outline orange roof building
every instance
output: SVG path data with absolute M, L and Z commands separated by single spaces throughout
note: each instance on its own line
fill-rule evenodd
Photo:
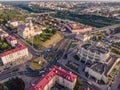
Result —
M 41 78 L 37 84 L 34 84 L 36 85 L 32 87 L 28 90 L 51 90 L 51 87 L 53 87 L 55 83 L 59 83 L 61 85 L 66 87 L 71 90 L 73 90 L 74 87 L 76 82 L 77 76 L 70 72 L 66 71 L 60 67 L 54 66 L 42 77 Z

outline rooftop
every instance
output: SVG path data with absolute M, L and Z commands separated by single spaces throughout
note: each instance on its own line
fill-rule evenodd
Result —
M 109 58 L 109 62 L 105 64 L 101 63 L 97 63 L 99 62 L 96 63 L 96 62 L 92 64 L 90 67 L 92 70 L 98 73 L 103 74 L 103 72 L 105 76 L 108 76 L 108 73 L 112 67 L 113 65 L 114 67 L 114 65 L 118 59 L 118 57 L 111 56 L 111 58 Z
M 5 56 L 16 52 L 26 48 L 26 46 L 22 45 L 24 44 L 18 43 L 14 46 L 16 46 L 16 48 L 6 51 L 2 53 L 0 53 L 0 57 L 4 57 Z
M 72 29 L 70 30 L 82 30 L 87 29 L 92 27 L 87 25 L 83 26 L 78 26 L 77 24 L 73 23 L 68 23 L 70 24 L 66 24 Z
M 104 54 L 109 52 L 110 51 L 106 48 L 99 46 L 95 44 L 92 44 L 88 43 L 83 45 L 82 44 L 82 48 L 87 49 L 85 50 L 89 50 L 93 53 L 95 53 L 100 54 L 100 53 Z
M 105 64 L 100 63 L 96 63 L 92 65 L 91 68 L 92 70 L 101 74 L 104 73 L 106 66 Z
M 43 88 L 55 77 L 53 76 L 57 76 L 56 75 L 61 77 L 71 82 L 75 82 L 73 81 L 78 77 L 70 72 L 68 72 L 61 68 L 62 67 L 53 66 L 40 80 L 35 86 L 30 88 L 29 90 L 39 90 L 37 89 L 42 90 L 43 90 Z
M 12 41 L 16 40 L 16 38 L 12 36 L 9 36 L 5 38 L 8 39 L 6 40 Z

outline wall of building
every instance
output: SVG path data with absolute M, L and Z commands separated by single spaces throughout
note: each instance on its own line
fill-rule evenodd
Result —
M 28 49 L 26 48 L 21 50 L 20 50 L 16 52 L 6 55 L 2 57 L 1 56 L 1 61 L 2 61 L 4 65 L 8 63 L 13 62 L 18 59 L 20 59 L 25 56 L 28 56 Z

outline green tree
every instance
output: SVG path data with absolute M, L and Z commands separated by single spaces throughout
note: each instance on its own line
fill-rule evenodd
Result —
M 3 90 L 4 87 L 3 84 L 0 84 L 0 90 Z
M 6 83 L 5 81 L 5 86 L 7 86 L 9 90 L 24 90 L 25 86 L 25 84 L 23 80 L 17 77 L 15 78 L 9 79 Z

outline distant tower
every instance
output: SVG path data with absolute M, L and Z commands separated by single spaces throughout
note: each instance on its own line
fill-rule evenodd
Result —
M 34 28 L 31 18 L 29 21 L 29 28 L 30 30 L 34 30 Z

